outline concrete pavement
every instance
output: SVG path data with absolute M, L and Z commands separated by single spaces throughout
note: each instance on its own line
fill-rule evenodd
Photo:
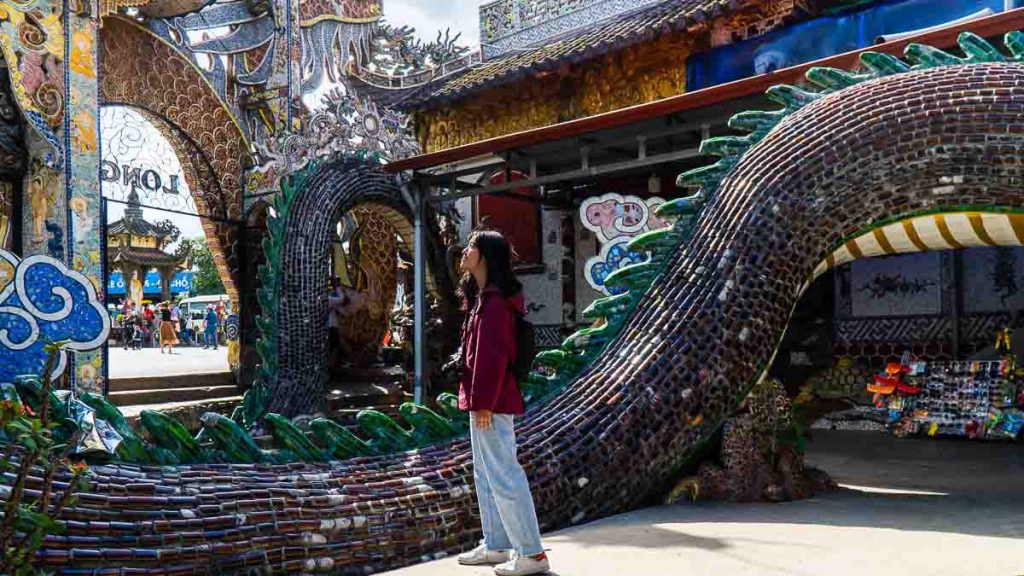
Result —
M 827 575 L 1024 575 L 1024 445 L 994 444 L 960 441 L 902 440 L 879 434 L 823 432 L 816 432 L 808 460 L 830 472 L 845 488 L 817 499 L 781 504 L 733 504 L 709 502 L 647 508 L 544 535 L 555 576 L 618 576 Z M 453 557 L 387 573 L 395 576 L 486 576 L 494 573 L 487 567 L 459 567 Z
M 227 347 L 223 345 L 216 350 L 204 350 L 200 347 L 176 347 L 173 354 L 161 354 L 159 348 L 144 348 L 140 350 L 125 350 L 120 347 L 112 346 L 109 351 L 110 379 L 154 376 L 166 376 L 228 372 Z

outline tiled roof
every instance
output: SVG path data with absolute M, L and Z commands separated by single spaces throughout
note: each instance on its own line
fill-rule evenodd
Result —
M 741 4 L 741 0 L 667 0 L 660 4 L 594 24 L 570 36 L 552 40 L 539 47 L 487 61 L 454 78 L 447 79 L 443 84 L 427 86 L 405 100 L 400 106 L 407 109 L 428 102 L 432 104 L 457 99 L 486 88 L 514 81 L 530 73 L 554 69 L 564 63 L 574 63 L 596 57 L 655 37 L 662 34 L 685 28 L 733 11 Z
M 108 235 L 131 234 L 139 236 L 148 236 L 157 237 L 162 236 L 151 223 L 141 218 L 134 218 L 128 215 L 128 217 L 118 220 L 108 226 Z
M 186 256 L 178 254 L 169 254 L 155 248 L 134 247 L 108 247 L 108 262 L 115 264 L 131 263 L 134 264 L 142 264 L 152 266 L 179 266 L 186 260 Z

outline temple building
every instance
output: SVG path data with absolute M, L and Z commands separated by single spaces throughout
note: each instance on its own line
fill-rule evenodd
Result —
M 694 186 L 677 187 L 675 176 L 715 160 L 700 144 L 709 137 L 734 135 L 728 120 L 741 111 L 773 109 L 785 104 L 786 94 L 764 95 L 766 88 L 781 83 L 808 85 L 807 74 L 829 67 L 855 71 L 861 51 L 873 50 L 899 55 L 914 41 L 956 51 L 958 34 L 967 31 L 996 42 L 1021 25 L 1017 2 L 1000 0 L 766 1 L 677 0 L 614 2 L 599 0 L 500 0 L 480 6 L 480 50 L 462 70 L 445 69 L 414 89 L 367 87 L 414 115 L 424 155 L 395 163 L 389 170 L 415 170 L 417 187 L 439 206 L 454 202 L 462 216 L 462 235 L 481 225 L 499 228 L 512 240 L 520 259 L 517 267 L 542 347 L 559 347 L 567 336 L 590 322 L 581 313 L 597 298 L 619 292 L 603 283 L 614 271 L 645 259 L 626 248 L 635 235 L 668 225 L 656 216 L 658 205 L 695 192 Z M 811 381 L 822 393 L 871 401 L 863 384 L 895 358 L 914 357 L 931 362 L 978 358 L 992 348 L 997 333 L 1024 305 L 1018 286 L 1024 281 L 1024 250 L 959 239 L 954 221 L 927 220 L 903 236 L 848 246 L 825 264 L 801 302 L 775 364 L 775 373 L 791 375 L 795 387 Z M 865 258 L 894 253 L 906 241 L 923 251 L 935 245 L 966 250 Z
M 108 225 L 107 236 L 107 260 L 108 272 L 120 271 L 124 277 L 126 298 L 134 299 L 141 295 L 142 287 L 150 270 L 156 269 L 160 280 L 161 300 L 171 300 L 171 282 L 179 271 L 187 268 L 188 252 L 184 243 L 173 254 L 165 250 L 179 238 L 180 230 L 170 222 L 151 223 L 144 218 L 137 191 L 132 190 L 122 218 Z

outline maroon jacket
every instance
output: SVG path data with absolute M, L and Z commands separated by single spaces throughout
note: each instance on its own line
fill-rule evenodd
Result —
M 464 365 L 461 374 L 459 394 L 459 408 L 467 411 L 486 410 L 506 414 L 523 414 L 524 402 L 513 372 L 510 366 L 515 359 L 516 349 L 516 325 L 514 313 L 525 314 L 524 298 L 521 293 L 509 298 L 504 297 L 495 287 L 488 286 L 482 292 L 463 329 L 462 340 Z

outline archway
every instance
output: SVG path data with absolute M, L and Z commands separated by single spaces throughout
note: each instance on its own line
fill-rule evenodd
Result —
M 204 154 L 173 125 L 149 111 L 108 104 L 101 109 L 103 202 L 106 276 L 105 300 L 113 324 L 107 348 L 108 374 L 106 391 L 111 401 L 122 407 L 183 401 L 228 399 L 237 397 L 229 351 L 238 350 L 226 340 L 224 330 L 218 329 L 217 352 L 200 352 L 199 347 L 213 347 L 203 328 L 205 308 L 209 303 L 220 309 L 225 318 L 235 311 L 222 281 L 223 258 L 218 264 L 208 238 L 223 239 L 216 231 L 237 228 L 227 217 L 228 207 L 219 204 L 218 182 Z M 163 325 L 159 318 L 161 302 L 171 302 L 172 329 L 177 341 L 173 350 L 157 350 Z
M 319 319 L 327 318 L 327 295 L 325 281 L 330 275 L 330 248 L 335 227 L 342 215 L 357 207 L 387 221 L 407 246 L 413 246 L 411 210 L 404 199 L 397 178 L 359 158 L 345 158 L 331 161 L 316 167 L 304 180 L 293 201 L 286 220 L 281 246 L 276 299 L 280 304 L 275 312 L 277 371 L 270 411 L 291 416 L 318 412 L 324 404 L 324 386 L 328 378 L 326 328 Z M 427 275 L 427 290 L 450 305 L 452 285 L 445 272 Z M 446 266 L 436 264 L 444 261 L 445 256 L 437 238 L 428 238 L 426 255 L 433 271 L 446 271 Z M 425 224 L 428 228 L 433 222 L 433 215 L 428 213 Z
M 145 111 L 150 118 L 160 118 L 155 123 L 177 149 L 187 176 L 197 183 L 196 203 L 226 221 L 220 223 L 207 221 L 204 227 L 225 286 L 234 304 L 238 303 L 239 260 L 238 227 L 227 221 L 241 222 L 242 216 L 242 173 L 250 157 L 249 145 L 228 109 L 189 61 L 155 35 L 134 23 L 119 17 L 109 17 L 104 20 L 104 33 L 101 37 L 100 100 L 102 105 L 123 105 Z M 152 62 L 160 62 L 161 66 L 153 67 Z

